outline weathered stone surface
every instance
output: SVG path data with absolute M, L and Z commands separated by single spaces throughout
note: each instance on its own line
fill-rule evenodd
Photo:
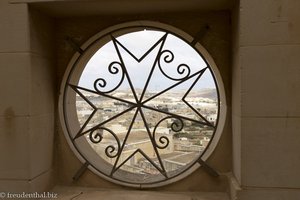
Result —
M 210 192 L 212 193 L 198 192 L 183 193 L 175 192 L 161 192 L 139 191 L 133 190 L 129 191 L 121 190 L 103 190 L 92 188 L 69 187 L 57 186 L 51 192 L 58 194 L 58 200 L 65 200 L 73 198 L 80 200 L 87 199 L 91 200 L 95 200 L 100 198 L 114 200 L 142 200 L 140 199 L 147 200 L 154 200 L 152 199 L 161 200 L 170 200 L 168 199 L 177 200 L 192 200 L 190 199 L 197 200 L 229 200 L 227 193 L 220 193 L 216 192 L 216 193 Z

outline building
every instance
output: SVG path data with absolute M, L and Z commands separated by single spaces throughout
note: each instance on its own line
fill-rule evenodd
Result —
M 69 186 L 75 196 L 82 193 L 73 186 L 97 188 L 101 190 L 126 190 L 120 193 L 104 193 L 108 195 L 118 195 L 130 198 L 134 195 L 145 194 L 145 198 L 153 199 L 158 193 L 139 193 L 106 181 L 87 169 L 81 177 L 76 180 L 76 174 L 83 165 L 72 152 L 65 139 L 59 122 L 58 109 L 59 88 L 68 62 L 76 52 L 66 38 L 71 38 L 76 43 L 81 45 L 92 36 L 107 27 L 129 21 L 142 20 L 159 21 L 176 27 L 197 38 L 214 59 L 222 75 L 227 101 L 227 115 L 223 133 L 219 143 L 212 156 L 207 160 L 208 164 L 221 174 L 218 178 L 209 175 L 203 168 L 199 168 L 192 176 L 159 189 L 160 193 L 175 192 L 183 192 L 188 195 L 194 192 L 211 192 L 216 196 L 222 194 L 222 198 L 228 194 L 232 199 L 245 200 L 298 200 L 300 196 L 300 160 L 299 156 L 300 130 L 300 70 L 299 66 L 300 56 L 300 4 L 298 0 L 221 0 L 199 1 L 195 0 L 177 1 L 173 0 L 151 1 L 126 1 L 114 0 L 108 1 L 20 0 L 1 0 L 0 5 L 0 81 L 1 100 L 0 135 L 0 191 L 22 193 L 51 191 L 59 185 Z M 171 200 L 181 195 L 168 193 Z M 63 196 L 66 190 L 61 189 L 59 194 Z

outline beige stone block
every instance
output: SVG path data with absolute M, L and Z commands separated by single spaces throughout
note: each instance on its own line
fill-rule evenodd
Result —
M 288 116 L 300 116 L 300 69 L 299 65 L 300 59 L 299 54 L 300 56 L 300 46 L 291 46 L 290 48 L 286 50 L 287 58 L 287 67 L 285 71 L 287 75 L 287 86 L 286 90 L 287 94 L 285 102 L 288 109 L 287 117 Z
M 29 138 L 30 158 L 30 179 L 31 179 L 45 172 L 52 168 L 53 164 L 53 156 L 54 134 L 54 114 L 48 114 L 46 115 L 40 115 L 34 116 L 30 118 L 30 134 Z
M 55 180 L 55 173 L 53 169 L 49 169 L 49 170 L 40 175 L 32 180 L 28 181 L 30 189 L 30 192 L 39 192 L 37 193 L 47 192 L 51 190 L 54 186 Z M 55 199 L 54 197 L 53 199 Z
M 300 136 L 299 132 L 300 128 L 300 118 L 243 118 L 242 121 L 242 160 L 242 186 L 249 187 L 270 187 L 293 188 L 300 188 L 300 175 L 299 171 L 300 167 L 300 156 L 299 152 Z
M 299 200 L 300 196 L 300 189 L 273 189 L 269 188 L 271 189 L 251 189 L 241 190 L 239 193 L 238 191 L 237 200 Z
M 54 185 L 54 172 L 53 170 L 49 170 L 34 179 L 30 180 L 28 180 L 24 179 L 24 180 L 20 179 L 18 180 L 14 179 L 8 180 L 10 179 L 2 180 L 0 178 L 0 191 L 5 193 L 5 194 L 7 198 L 9 194 L 24 194 L 22 193 L 32 194 L 34 193 L 43 194 L 43 192 L 47 192 L 51 190 Z M 12 197 L 11 197 L 10 199 L 17 199 Z
M 0 52 L 20 52 L 29 51 L 30 48 L 29 33 L 28 15 L 27 4 L 11 4 L 6 0 L 2 0 L 0 3 L 0 31 L 1 29 L 0 36 Z
M 29 85 L 30 81 L 29 82 L 30 76 L 30 54 L 24 53 L 0 53 L 0 77 L 1 81 L 0 88 L 1 93 L 0 110 L 0 116 L 12 117 L 17 116 L 23 116 L 29 114 L 29 93 L 30 89 Z
M 29 117 L 0 117 L 0 157 L 1 161 L 0 168 L 0 179 L 28 179 L 29 177 L 29 136 L 28 138 L 29 132 Z
M 27 180 L 1 180 L 0 178 L 0 191 L 5 193 L 5 196 L 9 195 L 7 194 L 10 193 L 17 193 L 30 192 L 30 187 Z
M 299 43 L 300 27 L 300 19 L 299 21 L 300 15 L 300 11 L 299 13 L 300 7 L 300 1 L 296 0 L 289 0 L 289 2 L 291 2 L 288 6 L 288 14 L 290 21 L 289 19 L 289 24 L 288 28 L 290 32 L 290 38 L 294 41 L 298 43 Z
M 7 179 L 30 180 L 49 170 L 53 165 L 53 152 L 54 120 L 53 114 L 46 115 L 29 117 L 13 117 L 9 118 L 5 117 L 0 117 L 0 156 L 1 160 L 0 171 L 0 179 Z
M 300 45 L 287 45 L 285 46 L 273 46 L 247 47 L 241 48 L 241 53 L 242 59 L 241 63 L 242 71 L 242 115 L 245 116 L 300 116 L 300 93 L 298 92 L 300 89 L 300 70 L 299 65 Z
M 32 115 L 36 115 L 54 113 L 55 95 L 55 76 L 53 64 L 50 60 L 35 54 L 31 54 L 31 82 L 30 109 Z
M 281 1 L 267 0 L 263 1 L 257 0 L 242 0 L 240 8 L 241 6 L 240 18 L 241 28 L 240 32 L 241 36 L 241 45 L 244 46 L 262 45 L 281 44 L 289 44 L 300 43 L 300 39 L 299 36 L 300 30 L 299 13 L 300 5 L 299 1 L 291 0 L 279 0 Z

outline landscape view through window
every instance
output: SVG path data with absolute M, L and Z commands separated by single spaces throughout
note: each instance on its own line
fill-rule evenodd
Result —
M 210 68 L 197 51 L 184 41 L 170 33 L 154 30 L 143 30 L 130 33 L 114 38 L 99 49 L 90 59 L 83 71 L 78 84 L 74 89 L 76 93 L 76 103 L 77 115 L 82 135 L 100 157 L 112 166 L 112 174 L 119 169 L 138 174 L 167 174 L 185 167 L 196 161 L 210 143 L 214 133 L 218 116 L 218 98 L 217 87 Z

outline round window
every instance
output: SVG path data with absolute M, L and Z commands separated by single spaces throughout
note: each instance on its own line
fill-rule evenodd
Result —
M 119 25 L 109 28 L 93 37 L 81 47 L 82 51 L 75 54 L 69 64 L 62 83 L 59 108 L 61 120 L 65 135 L 73 151 L 82 162 L 86 163 L 93 172 L 109 180 L 119 184 L 136 187 L 154 187 L 167 184 L 181 179 L 200 167 L 199 160 L 206 160 L 214 149 L 220 136 L 224 123 L 226 112 L 223 84 L 217 69 L 212 59 L 202 46 L 198 43 L 193 42 L 193 38 L 176 28 L 161 23 L 140 21 Z

